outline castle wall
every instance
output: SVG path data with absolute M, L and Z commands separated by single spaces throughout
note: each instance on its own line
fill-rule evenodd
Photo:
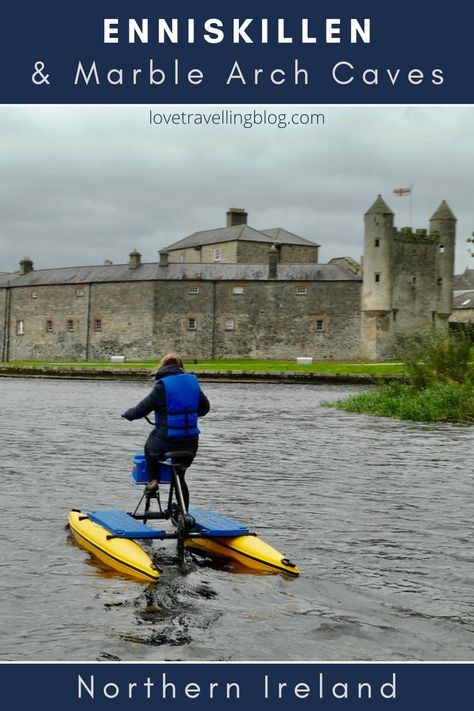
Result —
M 153 355 L 153 284 L 148 282 L 81 285 L 48 285 L 11 289 L 9 344 L 9 360 L 67 360 L 76 361 L 102 359 L 114 354 L 125 354 L 128 359 L 149 357 Z M 0 298 L 5 299 L 5 290 L 0 290 L 4 292 Z
M 175 281 L 96 283 L 88 285 L 50 285 L 12 289 L 9 360 L 102 360 L 121 353 L 129 360 L 154 358 L 174 350 L 188 356 L 200 358 L 245 357 L 293 359 L 298 355 L 307 355 L 319 359 L 353 359 L 357 355 L 360 336 L 360 282 L 311 282 L 245 281 Z M 24 333 L 17 333 L 18 320 L 24 323 Z M 5 299 L 5 290 L 0 290 L 1 298 Z
M 455 217 L 444 200 L 430 220 L 430 230 L 394 229 L 392 212 L 379 195 L 365 216 L 363 281 L 282 281 L 273 277 L 276 251 L 270 254 L 270 244 L 236 240 L 169 252 L 169 262 L 180 262 L 183 254 L 187 262 L 214 263 L 214 249 L 221 249 L 220 264 L 260 264 L 270 279 L 250 281 L 159 280 L 141 281 L 120 270 L 107 272 L 107 278 L 120 280 L 101 283 L 102 272 L 96 273 L 87 284 L 47 284 L 39 286 L 17 286 L 0 289 L 0 332 L 3 358 L 11 360 L 102 360 L 121 353 L 128 359 L 154 358 L 173 350 L 197 358 L 237 358 L 241 357 L 293 359 L 298 355 L 324 359 L 352 360 L 358 358 L 377 360 L 393 356 L 393 340 L 399 332 L 418 331 L 430 325 L 446 327 L 452 303 L 455 234 Z M 282 245 L 278 247 L 280 263 L 308 263 L 317 261 L 317 246 Z M 12 275 L 14 283 L 25 283 L 28 272 Z M 139 259 L 140 255 L 132 253 L 129 258 Z M 5 333 L 4 325 L 7 319 L 9 327 Z
M 5 361 L 6 355 L 6 350 L 7 346 L 6 337 L 7 335 L 5 327 L 7 323 L 8 312 L 7 311 L 7 297 L 10 291 L 6 289 L 0 289 L 0 359 Z
M 447 329 L 449 315 L 452 309 L 455 233 L 456 220 L 448 205 L 443 201 L 430 220 L 430 230 L 405 228 L 398 230 L 393 227 L 394 214 L 379 195 L 365 216 L 365 228 L 364 251 L 360 357 L 377 360 L 392 357 L 397 335 L 419 332 L 431 326 Z
M 180 281 L 168 284 L 166 289 L 157 289 L 155 328 L 157 353 L 173 349 L 196 358 L 236 358 L 243 357 L 292 359 L 297 355 L 308 355 L 318 358 L 355 358 L 358 350 L 360 335 L 360 282 L 339 282 L 331 283 L 313 282 L 295 283 L 271 281 L 260 282 L 201 282 L 199 294 L 189 295 L 189 283 Z M 196 330 L 189 330 L 189 319 L 195 319 Z M 297 287 L 306 288 L 307 294 L 297 294 Z
M 11 288 L 9 343 L 9 360 L 35 359 L 60 360 L 84 360 L 86 356 L 88 296 L 88 286 L 76 285 L 53 285 L 18 288 Z
M 312 356 L 316 359 L 351 359 L 356 357 L 360 340 L 360 282 L 301 282 L 291 282 L 268 281 L 264 282 L 250 282 L 244 286 L 244 294 L 237 296 L 232 293 L 233 284 L 217 284 L 217 297 L 215 351 L 216 357 L 252 357 L 256 358 L 293 359 L 297 356 Z M 227 330 L 229 320 L 233 320 L 233 330 Z M 306 288 L 307 294 L 298 293 L 299 288 Z
M 394 234 L 393 241 L 393 260 L 391 273 L 392 295 L 391 300 L 393 331 L 398 332 L 418 331 L 436 322 L 437 302 L 437 244 L 436 239 L 422 231 L 415 233 L 403 230 Z
M 112 355 L 125 355 L 128 360 L 155 357 L 154 347 L 154 282 L 121 282 L 119 283 L 96 283 L 91 285 L 91 293 L 89 319 L 89 360 L 107 359 Z M 100 330 L 96 327 L 100 322 Z
M 155 295 L 154 312 L 154 349 L 156 354 L 163 354 L 173 351 L 193 357 L 212 358 L 214 299 L 214 282 L 180 280 L 175 282 L 156 282 L 154 291 Z M 198 293 L 191 293 L 197 289 Z

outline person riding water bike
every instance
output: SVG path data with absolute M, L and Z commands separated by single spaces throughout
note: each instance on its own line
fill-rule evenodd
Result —
M 155 375 L 155 385 L 149 394 L 134 407 L 129 408 L 121 416 L 130 421 L 142 418 L 155 411 L 155 426 L 145 444 L 144 450 L 150 482 L 148 486 L 155 486 L 160 477 L 160 461 L 163 461 L 165 453 L 175 450 L 184 450 L 190 453 L 185 465 L 190 466 L 198 450 L 199 438 L 198 417 L 206 416 L 210 409 L 209 400 L 202 391 L 195 375 L 185 373 L 182 359 L 173 352 L 162 358 Z M 183 475 L 180 478 L 186 510 L 189 504 L 189 491 Z

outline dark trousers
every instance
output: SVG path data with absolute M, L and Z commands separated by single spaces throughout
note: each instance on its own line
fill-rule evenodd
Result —
M 145 444 L 144 451 L 148 471 L 149 479 L 160 479 L 160 461 L 164 461 L 164 456 L 167 452 L 175 450 L 186 450 L 193 454 L 187 466 L 191 465 L 198 448 L 198 437 L 183 437 L 164 440 L 158 437 L 155 432 L 151 432 Z M 185 479 L 184 472 L 179 477 L 185 505 L 187 510 L 189 505 L 189 490 Z

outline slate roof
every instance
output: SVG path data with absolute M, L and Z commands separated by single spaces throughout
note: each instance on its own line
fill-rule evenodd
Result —
M 321 245 L 299 236 L 283 228 L 280 227 L 262 230 L 260 232 L 270 237 L 272 241 L 278 244 L 288 244 L 310 246 L 319 246 Z
M 440 205 L 430 219 L 431 220 L 450 220 L 457 221 L 451 209 L 445 200 L 443 200 Z
M 374 202 L 368 210 L 367 209 L 366 215 L 371 214 L 389 214 L 394 215 L 393 211 L 387 205 L 380 194 L 379 194 Z
M 168 246 L 160 251 L 167 252 L 173 250 L 182 249 L 231 241 L 246 241 L 267 243 L 270 245 L 274 243 L 283 244 L 291 244 L 311 246 L 320 246 L 315 243 L 300 237 L 281 228 L 275 228 L 268 230 L 257 230 L 248 225 L 237 225 L 235 226 L 218 228 L 196 232 L 185 238 Z
M 267 280 L 269 268 L 267 264 L 172 263 L 167 266 L 161 266 L 157 263 L 145 263 L 134 269 L 130 268 L 128 264 L 73 267 L 33 270 L 21 276 L 18 272 L 7 274 L 0 274 L 0 287 L 10 286 L 15 287 L 31 287 L 52 284 L 78 284 L 114 282 L 192 280 L 252 281 Z M 361 281 L 361 278 L 355 275 L 348 269 L 338 264 L 326 264 L 306 263 L 304 264 L 279 264 L 275 281 Z
M 453 309 L 474 309 L 474 290 L 466 290 L 464 291 L 455 291 L 454 294 L 453 305 Z
M 459 290 L 462 289 L 474 289 L 474 269 L 469 269 L 467 267 L 463 274 L 454 276 L 454 288 Z

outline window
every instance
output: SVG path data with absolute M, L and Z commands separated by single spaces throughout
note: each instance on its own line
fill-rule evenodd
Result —
M 199 286 L 191 286 L 189 287 L 188 288 L 188 293 L 191 294 L 199 294 L 200 289 Z
M 195 318 L 189 318 L 188 321 L 188 330 L 196 330 L 197 327 L 196 320 Z
M 76 296 L 77 298 L 85 296 L 84 295 L 84 289 L 81 287 L 80 287 L 76 289 Z
M 244 291 L 244 287 L 240 286 L 234 286 L 232 290 L 232 294 L 235 295 L 243 295 Z
M 66 324 L 66 328 L 68 332 L 73 332 L 74 330 L 74 322 L 72 319 L 68 319 Z
M 221 248 L 216 248 L 214 249 L 213 250 L 213 261 L 221 261 L 222 257 L 222 252 Z
M 17 334 L 20 335 L 24 335 L 25 331 L 25 327 L 24 320 L 19 320 L 16 322 L 16 326 Z
M 377 238 L 375 240 L 375 246 L 376 248 L 380 246 L 380 240 L 381 239 Z
M 46 332 L 49 333 L 53 332 L 53 321 L 50 319 L 49 318 L 46 322 Z
M 32 291 L 31 294 L 31 298 L 33 299 L 37 299 L 38 297 L 38 293 L 36 291 Z
M 380 273 L 375 273 L 375 282 L 378 283 L 380 282 L 380 275 L 381 277 Z
M 412 277 L 412 285 L 415 286 L 417 282 L 417 278 L 415 277 L 416 276 Z
M 296 289 L 296 294 L 299 295 L 306 295 L 307 293 L 307 288 L 303 286 L 297 286 Z
M 180 256 L 180 263 L 185 263 L 186 259 L 186 257 L 185 253 L 181 253 Z
M 234 320 L 232 319 L 226 319 L 225 322 L 225 331 L 233 331 L 234 329 Z
M 442 254 L 445 252 L 445 246 L 443 245 L 439 245 L 439 253 Z
M 97 317 L 94 321 L 94 328 L 96 332 L 98 332 L 102 331 L 102 320 L 98 318 Z
M 316 324 L 316 331 L 319 332 L 323 332 L 325 329 L 325 324 L 323 319 L 316 319 L 315 326 Z
M 437 284 L 438 286 L 442 286 L 443 282 L 443 280 L 441 277 L 437 279 Z

